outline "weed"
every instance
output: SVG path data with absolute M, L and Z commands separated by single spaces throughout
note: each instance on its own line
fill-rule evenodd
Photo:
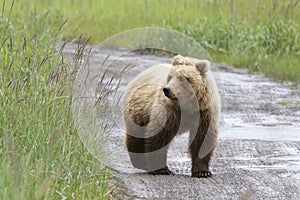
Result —
M 63 199 L 80 198 L 93 199 L 97 198 L 104 199 L 110 189 L 108 185 L 110 177 L 109 172 L 91 155 L 86 150 L 78 136 L 72 119 L 70 106 L 72 102 L 71 90 L 75 72 L 65 61 L 62 52 L 65 44 L 61 45 L 59 39 L 65 22 L 60 19 L 56 19 L 57 15 L 49 11 L 38 13 L 30 9 L 23 16 L 29 20 L 22 21 L 14 14 L 19 10 L 14 10 L 15 2 L 4 1 L 2 9 L 0 43 L 0 106 L 1 113 L 0 124 L 0 157 L 1 161 L 0 168 L 0 199 Z M 6 7 L 10 7 L 7 14 Z
M 287 1 L 289 0 L 279 1 L 258 0 L 238 1 L 226 0 L 222 1 L 212 0 L 196 1 L 176 0 L 165 1 L 161 0 L 147 1 L 123 1 L 119 0 L 113 1 L 87 1 L 77 0 L 55 1 L 45 1 L 31 0 L 31 4 L 24 1 L 18 3 L 19 6 L 28 7 L 34 6 L 38 9 L 43 10 L 51 8 L 49 12 L 58 13 L 58 16 L 64 16 L 69 19 L 64 30 L 63 38 L 76 39 L 81 33 L 85 39 L 92 36 L 90 43 L 98 43 L 117 33 L 133 28 L 149 26 L 155 26 L 168 28 L 177 30 L 190 36 L 196 40 L 205 48 L 209 51 L 215 61 L 228 63 L 238 67 L 246 67 L 252 70 L 259 70 L 257 66 L 269 64 L 268 69 L 280 62 L 282 66 L 280 69 L 276 67 L 271 70 L 260 70 L 265 74 L 280 80 L 300 81 L 299 73 L 300 69 L 299 64 L 291 67 L 286 57 L 296 60 L 300 52 L 300 29 L 299 25 L 300 13 L 299 14 L 300 5 L 299 0 Z M 282 71 L 286 71 L 282 77 Z

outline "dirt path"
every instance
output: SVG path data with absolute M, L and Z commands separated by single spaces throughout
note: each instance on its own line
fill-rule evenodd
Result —
M 213 68 L 222 97 L 223 105 L 223 113 L 218 146 L 211 166 L 213 174 L 213 178 L 205 179 L 190 178 L 190 161 L 187 151 L 187 135 L 178 136 L 171 146 L 168 156 L 168 164 L 171 170 L 177 174 L 173 176 L 150 176 L 132 167 L 128 159 L 124 144 L 124 131 L 122 120 L 118 120 L 117 124 L 109 135 L 108 147 L 112 153 L 109 158 L 110 164 L 117 172 L 115 178 L 117 183 L 114 192 L 115 198 L 126 199 L 290 199 L 300 199 L 300 90 L 295 88 L 292 84 L 283 84 L 271 81 L 260 75 L 249 75 L 246 70 L 241 70 L 222 65 L 216 64 Z M 126 65 L 136 66 L 122 77 L 121 82 L 113 81 L 111 85 L 119 85 L 116 96 L 109 101 L 114 101 L 120 97 L 129 81 L 136 75 L 150 66 L 161 63 L 171 62 L 171 58 L 136 54 L 122 49 L 97 47 L 93 52 L 89 67 L 90 74 L 96 74 L 103 69 L 103 62 L 113 61 L 107 69 L 105 80 L 109 81 L 109 76 L 117 76 Z M 72 55 L 76 46 L 70 45 L 65 50 L 66 55 Z M 99 78 L 91 82 L 91 88 L 99 86 Z M 115 112 L 120 114 L 118 105 Z M 110 58 L 106 59 L 109 54 Z

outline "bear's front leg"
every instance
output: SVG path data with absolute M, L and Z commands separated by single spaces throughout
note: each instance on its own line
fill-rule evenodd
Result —
M 173 174 L 169 169 L 167 166 L 167 153 L 170 141 L 174 138 L 174 136 L 170 134 L 165 130 L 163 130 L 158 133 L 152 136 L 147 138 L 145 144 L 145 149 L 147 157 L 147 170 L 148 174 L 155 175 L 169 175 Z
M 192 160 L 192 177 L 204 178 L 211 177 L 212 175 L 211 171 L 209 170 L 209 166 L 217 141 L 217 131 L 211 124 L 207 123 L 201 123 L 197 131 L 193 132 L 190 133 L 190 145 L 189 149 Z
M 211 177 L 212 175 L 211 171 L 209 170 L 209 166 L 211 158 L 213 154 L 214 149 L 214 145 L 210 144 L 201 136 L 200 137 L 200 138 L 196 136 L 190 146 L 190 152 L 192 160 L 192 177 L 204 178 Z
M 210 156 L 206 156 L 205 158 L 196 158 L 193 160 L 192 161 L 192 177 L 203 178 L 207 178 L 212 176 L 212 174 L 210 170 L 209 169 L 209 162 Z

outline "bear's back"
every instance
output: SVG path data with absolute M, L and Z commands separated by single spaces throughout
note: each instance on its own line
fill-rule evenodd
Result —
M 134 78 L 128 85 L 124 94 L 123 99 L 124 102 L 128 102 L 129 98 L 132 94 L 134 92 L 138 89 L 141 90 L 145 90 L 146 88 L 142 88 L 147 85 L 147 90 L 149 93 L 149 84 L 154 86 L 153 87 L 153 92 L 156 91 L 156 90 L 158 86 L 162 86 L 167 83 L 167 78 L 172 66 L 173 65 L 167 64 L 160 64 L 151 67 L 141 73 Z

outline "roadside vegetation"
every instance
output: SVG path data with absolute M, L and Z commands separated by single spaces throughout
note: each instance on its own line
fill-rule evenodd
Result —
M 0 18 L 0 108 L 1 112 L 0 127 L 0 199 L 106 199 L 109 194 L 109 173 L 86 149 L 79 138 L 72 120 L 70 105 L 72 101 L 71 94 L 74 71 L 64 60 L 62 51 L 61 35 L 63 31 L 64 18 L 50 11 L 38 11 L 32 7 L 21 7 L 17 1 L 14 6 L 10 1 L 4 1 L 5 7 Z
M 110 174 L 85 148 L 78 136 L 72 120 L 70 105 L 72 101 L 71 95 L 74 72 L 65 60 L 62 53 L 64 41 L 77 42 L 79 37 L 83 41 L 92 36 L 89 43 L 98 44 L 110 36 L 129 29 L 148 26 L 174 29 L 191 36 L 207 49 L 215 62 L 222 62 L 260 72 L 276 80 L 300 83 L 300 0 L 253 0 L 245 1 L 223 0 L 143 0 L 118 0 L 114 1 L 104 0 L 100 1 L 92 0 L 48 0 L 42 1 L 38 0 L 24 1 L 4 0 L 1 5 L 0 28 L 0 108 L 1 112 L 0 123 L 0 199 L 108 199 Z
M 19 16 L 28 8 L 35 8 L 35 12 L 50 12 L 54 14 L 56 19 L 69 19 L 62 34 L 64 39 L 76 39 L 81 33 L 84 38 L 92 37 L 90 43 L 98 44 L 113 35 L 129 29 L 148 26 L 155 27 L 163 27 L 177 30 L 190 36 L 199 42 L 211 55 L 214 61 L 230 64 L 236 67 L 248 68 L 252 71 L 258 71 L 276 80 L 285 81 L 300 82 L 300 68 L 299 64 L 300 48 L 300 0 L 247 0 L 243 1 L 231 0 L 137 0 L 94 1 L 92 0 L 86 1 L 81 0 L 49 1 L 32 0 L 28 2 L 21 0 L 17 4 L 21 12 Z

